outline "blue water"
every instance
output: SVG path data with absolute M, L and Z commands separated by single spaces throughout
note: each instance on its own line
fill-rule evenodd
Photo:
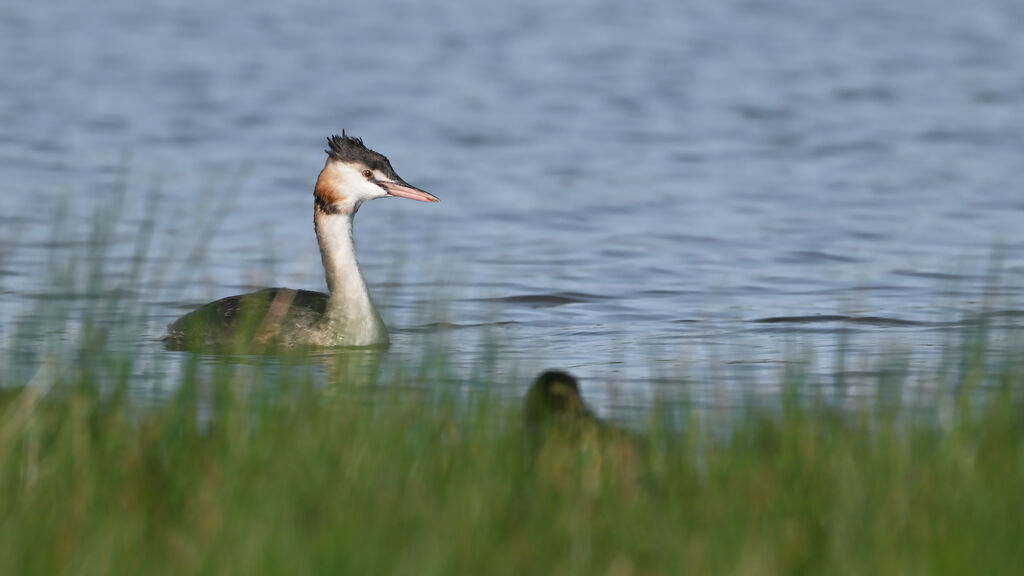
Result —
M 955 326 L 983 314 L 1006 326 L 1024 324 L 1024 190 L 1019 182 L 1024 139 L 1024 6 L 1018 2 L 778 2 L 706 1 L 438 3 L 386 0 L 374 3 L 256 2 L 4 3 L 0 12 L 0 353 L 22 363 L 14 327 L 52 309 L 87 310 L 96 301 L 55 281 L 53 271 L 82 252 L 98 207 L 116 207 L 103 290 L 129 290 L 149 317 L 132 346 L 155 366 L 173 366 L 183 355 L 163 350 L 156 341 L 166 323 L 199 303 L 266 284 L 325 289 L 311 222 L 311 188 L 324 159 L 324 137 L 345 128 L 388 156 L 401 176 L 443 198 L 439 206 L 396 200 L 369 204 L 359 212 L 356 234 L 363 270 L 394 339 L 385 363 L 393 370 L 412 363 L 431 347 L 448 349 L 458 375 L 487 368 L 510 378 L 555 365 L 581 374 L 588 394 L 607 412 L 643 404 L 659 393 L 661 377 L 684 375 L 701 382 L 770 388 L 791 358 L 812 356 L 828 372 L 840 347 L 858 360 L 842 369 L 871 372 L 896 351 L 923 373 L 941 364 L 941 350 Z M 161 386 L 160 370 L 139 373 L 138 390 Z M 142 237 L 150 241 L 142 257 L 135 254 Z

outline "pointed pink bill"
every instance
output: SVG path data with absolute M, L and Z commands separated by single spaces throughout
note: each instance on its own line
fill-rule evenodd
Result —
M 427 192 L 410 185 L 402 181 L 379 181 L 389 195 L 411 199 L 419 201 L 432 202 L 441 202 L 438 198 Z

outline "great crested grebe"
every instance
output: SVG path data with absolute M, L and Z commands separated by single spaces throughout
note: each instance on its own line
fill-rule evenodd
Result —
M 353 218 L 364 201 L 393 196 L 428 202 L 439 202 L 438 198 L 405 182 L 394 170 L 386 157 L 366 147 L 361 140 L 343 133 L 328 138 L 327 161 L 316 182 L 314 193 L 314 224 L 330 294 L 284 288 L 270 288 L 246 294 L 227 297 L 204 305 L 170 324 L 164 340 L 172 348 L 201 348 L 221 346 L 277 345 L 285 347 L 302 346 L 361 346 L 386 345 L 389 341 L 387 330 L 372 302 L 358 264 L 353 241 Z

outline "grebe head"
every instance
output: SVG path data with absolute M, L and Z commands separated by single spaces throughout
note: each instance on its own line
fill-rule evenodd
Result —
M 524 403 L 524 416 L 527 421 L 534 422 L 552 418 L 565 417 L 569 418 L 586 417 L 589 413 L 581 398 L 577 381 L 571 374 L 560 370 L 548 370 L 541 374 L 534 382 L 527 394 Z
M 315 189 L 316 209 L 326 214 L 354 214 L 364 201 L 392 196 L 430 202 L 439 202 L 438 198 L 429 193 L 407 183 L 397 174 L 385 156 L 366 147 L 360 138 L 348 136 L 343 131 L 342 136 L 335 135 L 328 138 L 327 161 L 319 176 Z

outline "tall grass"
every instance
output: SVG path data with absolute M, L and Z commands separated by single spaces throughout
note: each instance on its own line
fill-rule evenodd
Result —
M 30 379 L 0 366 L 0 502 L 0 574 L 180 574 L 184 573 L 325 574 L 1009 574 L 1024 566 L 1024 375 L 1020 358 L 992 351 L 980 329 L 949 348 L 951 385 L 935 386 L 934 397 L 910 409 L 888 395 L 850 407 L 800 392 L 807 375 L 795 368 L 780 376 L 784 392 L 775 406 L 753 401 L 722 430 L 714 413 L 678 403 L 656 403 L 630 432 L 591 422 L 558 421 L 538 429 L 524 425 L 519 403 L 485 392 L 513 386 L 480 372 L 468 395 L 430 382 L 446 380 L 444 349 L 382 382 L 367 351 L 329 355 L 326 371 L 308 358 L 217 360 L 182 353 L 169 398 L 144 407 L 130 394 L 139 377 L 133 350 L 106 336 L 111 327 L 87 322 L 85 328 L 61 340 L 29 339 L 17 346 L 37 349 Z M 99 307 L 107 317 L 140 308 L 129 298 L 114 298 Z M 879 390 L 899 390 L 907 373 L 896 370 L 879 375 Z M 919 406 L 938 407 L 921 418 Z
M 279 371 L 275 385 L 253 394 L 246 366 L 227 364 L 206 372 L 193 362 L 168 402 L 147 409 L 132 405 L 126 376 L 104 395 L 85 370 L 71 364 L 48 368 L 57 392 L 41 398 L 35 386 L 5 390 L 0 421 L 0 574 L 103 573 L 673 573 L 923 573 L 1010 573 L 1024 564 L 1021 531 L 1024 514 L 1024 379 L 1018 365 L 979 366 L 964 375 L 987 374 L 985 396 L 962 395 L 949 423 L 901 417 L 897 410 L 839 410 L 822 403 L 786 402 L 782 411 L 750 407 L 727 435 L 704 433 L 707 413 L 670 406 L 655 406 L 641 432 L 608 435 L 554 425 L 539 438 L 523 427 L 518 404 L 477 393 L 469 399 L 393 386 L 361 396 L 346 392 L 346 381 L 319 382 L 309 375 Z

